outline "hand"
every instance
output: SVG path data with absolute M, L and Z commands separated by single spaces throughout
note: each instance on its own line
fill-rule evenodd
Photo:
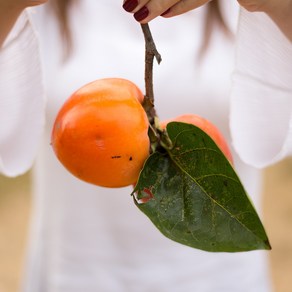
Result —
M 280 0 L 282 1 L 276 0 L 238 0 L 238 3 L 247 10 L 251 12 L 261 11 L 266 13 L 274 22 L 289 40 L 292 42 L 292 0 Z
M 141 23 L 147 23 L 158 16 L 171 17 L 182 14 L 199 7 L 211 1 L 212 0 L 124 0 L 123 7 L 127 12 L 133 13 L 136 20 Z M 237 0 L 242 7 L 251 12 L 265 12 L 275 23 L 291 42 L 292 40 L 292 0 Z
M 182 14 L 205 4 L 212 0 L 124 0 L 123 7 L 125 10 L 134 14 L 135 19 L 141 23 L 146 23 L 158 16 L 171 17 Z
M 284 0 L 280 0 L 282 1 L 276 0 L 238 0 L 238 2 L 242 7 L 251 12 L 258 12 L 260 11 L 268 13 L 277 7 L 279 7 L 286 2 L 288 1 Z

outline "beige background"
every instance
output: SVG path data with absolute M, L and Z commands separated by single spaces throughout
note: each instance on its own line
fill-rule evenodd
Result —
M 271 276 L 275 287 L 275 292 L 292 292 L 292 234 L 291 230 L 292 222 L 292 159 L 288 159 L 280 163 L 267 169 L 264 176 L 264 194 L 263 198 L 264 214 L 263 221 L 271 242 L 273 249 L 270 253 Z M 28 228 L 28 223 L 31 205 L 31 200 L 29 180 L 29 173 L 16 179 L 8 179 L 0 176 L 0 292 L 17 292 L 19 288 L 22 272 L 22 268 L 24 260 L 25 245 Z

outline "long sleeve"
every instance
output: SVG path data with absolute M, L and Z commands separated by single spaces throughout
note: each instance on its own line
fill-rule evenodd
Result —
M 40 60 L 36 34 L 30 20 L 29 11 L 24 11 L 13 28 L 0 51 L 0 173 L 9 176 L 17 176 L 27 171 L 33 163 L 38 147 L 40 138 L 43 131 L 45 115 L 45 101 L 42 83 Z
M 281 32 L 269 17 L 263 13 L 252 13 L 242 10 L 239 21 L 235 70 L 233 76 L 233 82 L 231 96 L 231 116 L 230 123 L 233 142 L 235 148 L 242 160 L 251 165 L 261 168 L 272 164 L 292 154 L 292 44 Z

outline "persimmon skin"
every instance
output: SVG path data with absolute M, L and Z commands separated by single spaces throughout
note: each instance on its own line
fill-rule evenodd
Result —
M 202 130 L 213 139 L 213 140 L 223 153 L 229 161 L 233 164 L 233 158 L 229 147 L 224 137 L 217 127 L 212 123 L 208 120 L 200 116 L 193 114 L 185 114 L 175 118 L 163 121 L 159 124 L 162 129 L 165 129 L 167 124 L 170 122 L 182 122 L 191 124 L 196 126 Z
M 57 157 L 67 170 L 80 179 L 89 183 L 104 187 L 114 188 L 127 186 L 136 182 L 145 161 L 149 155 L 150 143 L 148 135 L 149 122 L 141 103 L 144 97 L 139 88 L 133 83 L 127 80 L 118 78 L 108 78 L 94 81 L 77 90 L 64 104 L 57 116 L 52 130 L 51 143 Z

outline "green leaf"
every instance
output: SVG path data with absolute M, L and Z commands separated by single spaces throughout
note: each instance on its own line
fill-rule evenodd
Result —
M 207 251 L 220 252 L 229 252 L 246 251 L 260 249 L 270 249 L 269 242 L 263 226 L 237 175 L 228 160 L 209 136 L 195 126 L 183 123 L 174 122 L 167 125 L 168 136 L 173 146 L 165 152 L 154 152 L 146 162 L 134 191 L 134 200 L 138 208 L 145 213 L 160 231 L 169 238 L 182 244 Z

